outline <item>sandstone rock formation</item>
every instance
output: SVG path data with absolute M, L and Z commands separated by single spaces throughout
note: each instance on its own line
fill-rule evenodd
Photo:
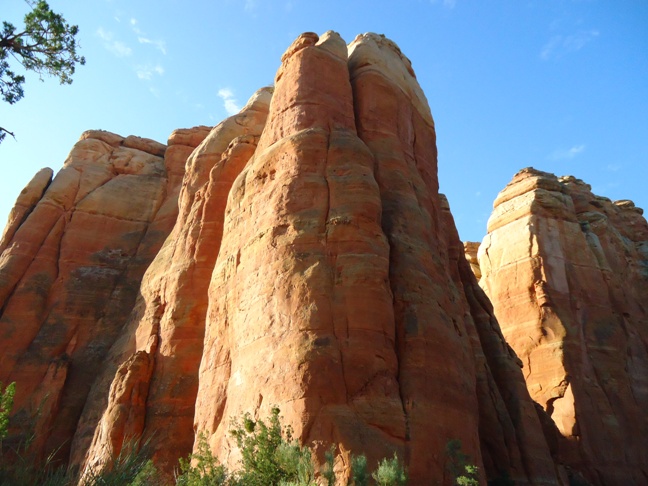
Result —
M 87 396 L 107 352 L 119 334 L 136 298 L 143 274 L 168 234 L 177 214 L 177 191 L 172 188 L 180 182 L 177 168 L 163 158 L 167 146 L 134 136 L 125 138 L 103 131 L 85 132 L 71 152 L 62 169 L 50 183 L 51 169 L 41 170 L 21 194 L 11 214 L 1 243 L 0 268 L 0 382 L 18 382 L 12 425 L 14 443 L 37 431 L 31 450 L 38 457 L 57 451 L 59 457 L 66 458 Z
M 38 436 L 32 448 L 42 455 L 58 449 L 58 457 L 82 475 L 105 466 L 132 441 L 144 440 L 157 466 L 169 480 L 179 457 L 189 454 L 202 433 L 222 462 L 235 466 L 240 454 L 228 429 L 244 413 L 263 419 L 276 406 L 301 443 L 313 447 L 317 461 L 334 445 L 338 477 L 348 477 L 351 454 L 366 454 L 371 465 L 395 452 L 406 462 L 412 484 L 452 484 L 446 445 L 455 439 L 480 470 L 481 482 L 509 479 L 518 484 L 563 484 L 580 470 L 592 482 L 640 481 L 647 448 L 640 442 L 648 383 L 643 289 L 648 272 L 648 226 L 632 203 L 598 201 L 579 181 L 526 171 L 500 197 L 484 249 L 491 260 L 482 264 L 486 285 L 506 323 L 503 334 L 490 301 L 477 283 L 476 244 L 461 244 L 445 197 L 439 194 L 434 119 L 408 59 L 384 36 L 364 33 L 347 46 L 337 33 L 300 35 L 283 55 L 274 88 L 260 89 L 240 112 L 216 126 L 174 131 L 167 144 L 95 131 L 84 135 L 53 182 L 50 171 L 41 171 L 20 195 L 0 242 L 0 382 L 19 382 L 12 433 L 34 426 Z M 601 458 L 604 440 L 618 447 L 607 464 Z M 618 443 L 626 432 L 631 438 L 625 450 Z M 504 247 L 516 238 L 527 247 Z
M 336 33 L 328 33 L 320 38 L 312 33 L 300 36 L 282 58 L 268 120 L 255 153 L 232 187 L 225 214 L 223 237 L 211 283 L 195 420 L 196 431 L 207 433 L 211 446 L 225 462 L 235 463 L 237 451 L 228 432 L 231 420 L 245 412 L 263 418 L 275 404 L 304 444 L 314 444 L 319 457 L 332 444 L 338 446 L 338 472 L 347 474 L 350 453 L 366 453 L 372 463 L 395 452 L 406 461 L 414 485 L 433 478 L 449 481 L 444 447 L 451 439 L 461 439 L 464 451 L 492 477 L 508 474 L 520 483 L 556 484 L 556 472 L 514 355 L 505 344 L 489 311 L 475 303 L 481 314 L 474 320 L 456 263 L 463 258 L 454 228 L 451 238 L 438 192 L 434 122 L 409 62 L 391 41 L 372 34 L 359 36 L 348 48 Z M 497 349 L 492 358 L 499 374 L 512 380 L 501 389 L 483 354 L 480 331 L 489 345 Z M 468 286 L 479 289 L 468 270 Z M 499 440 L 482 434 L 496 433 Z
M 470 265 L 471 269 L 478 281 L 481 277 L 481 270 L 479 266 L 478 255 L 478 251 L 480 244 L 477 242 L 463 242 L 465 258 Z
M 96 411 L 101 411 L 102 415 L 90 449 L 84 441 L 77 444 L 74 462 L 92 468 L 120 452 L 125 437 L 150 436 L 149 448 L 155 451 L 154 459 L 159 467 L 171 473 L 179 458 L 190 453 L 194 442 L 193 422 L 207 306 L 207 291 L 222 237 L 225 206 L 230 187 L 253 153 L 266 120 L 272 89 L 262 89 L 254 95 L 240 114 L 230 117 L 212 130 L 201 135 L 205 139 L 189 156 L 186 163 L 186 172 L 179 200 L 179 216 L 170 235 L 148 270 L 142 283 L 140 296 L 129 319 L 128 330 L 111 352 L 113 367 L 108 369 L 106 375 L 112 381 L 110 396 L 105 395 L 105 386 L 98 387 L 93 406 L 88 408 L 87 419 L 96 426 Z M 181 134 L 175 133 L 170 140 L 177 141 Z
M 531 395 L 550 415 L 564 440 L 558 441 L 560 458 L 594 484 L 645 484 L 648 480 L 648 320 L 648 226 L 641 210 L 629 201 L 612 201 L 594 195 L 588 185 L 573 177 L 559 177 L 529 168 L 520 171 L 498 196 L 488 226 L 489 233 L 478 251 L 482 274 L 481 283 L 492 301 L 505 337 L 523 362 L 527 386 Z

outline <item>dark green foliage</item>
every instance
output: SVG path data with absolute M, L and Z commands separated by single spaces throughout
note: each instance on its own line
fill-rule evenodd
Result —
M 505 472 L 498 477 L 490 480 L 488 480 L 488 486 L 514 486 L 515 482 L 512 480 L 507 472 Z
M 367 486 L 369 483 L 369 473 L 367 469 L 367 461 L 366 456 L 362 455 L 358 456 L 351 456 L 351 477 L 349 482 L 349 486 Z
M 160 484 L 157 471 L 152 461 L 148 459 L 148 455 L 146 451 L 148 443 L 145 443 L 141 448 L 138 441 L 129 441 L 123 446 L 119 455 L 111 460 L 107 465 L 87 475 L 83 479 L 83 486 L 154 486 Z
M 5 389 L 0 381 L 0 448 L 2 444 L 2 440 L 7 437 L 8 431 L 9 416 L 13 406 L 15 391 L 15 383 L 10 383 Z
M 332 446 L 325 454 L 325 458 L 326 462 L 321 472 L 322 477 L 326 480 L 326 486 L 335 486 L 334 457 L 335 459 L 335 446 Z
M 479 474 L 478 467 L 470 463 L 470 457 L 461 451 L 462 446 L 461 441 L 456 439 L 449 441 L 446 445 L 446 454 L 449 460 L 448 468 L 453 478 L 456 485 L 463 486 L 479 486 Z
M 241 463 L 242 469 L 235 474 L 238 483 L 248 486 L 309 485 L 314 484 L 314 474 L 310 451 L 293 442 L 291 428 L 282 429 L 279 416 L 279 409 L 275 407 L 272 411 L 267 424 L 262 420 L 254 422 L 247 413 L 243 418 L 242 423 L 235 423 L 231 433 L 235 437 L 242 456 Z
M 176 479 L 176 485 L 183 486 L 219 486 L 228 484 L 229 476 L 225 467 L 219 463 L 217 458 L 213 455 L 205 437 L 202 433 L 198 438 L 197 448 L 197 452 L 189 455 L 187 459 L 180 458 L 179 463 L 179 474 Z M 193 461 L 196 465 L 191 465 Z
M 54 13 L 45 0 L 26 0 L 32 10 L 24 16 L 24 27 L 18 29 L 11 23 L 3 21 L 0 33 L 0 95 L 4 101 L 13 104 L 20 100 L 24 95 L 23 84 L 26 78 L 12 69 L 9 62 L 11 58 L 25 70 L 36 72 L 42 81 L 44 75 L 56 77 L 63 84 L 70 84 L 77 64 L 85 65 L 85 58 L 77 54 L 78 44 L 76 38 L 79 26 L 68 24 L 60 14 Z M 0 126 L 0 143 L 7 133 L 14 134 Z

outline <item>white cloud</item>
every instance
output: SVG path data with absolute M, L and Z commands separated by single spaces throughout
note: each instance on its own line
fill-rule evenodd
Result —
M 599 35 L 599 31 L 595 30 L 583 30 L 571 35 L 553 35 L 550 39 L 543 47 L 540 53 L 541 59 L 546 60 L 554 58 L 559 58 L 567 54 L 579 51 L 587 44 L 594 40 Z
M 227 113 L 231 116 L 237 114 L 241 109 L 234 98 L 233 92 L 228 88 L 223 88 L 218 90 L 218 95 L 223 101 L 224 107 Z
M 164 75 L 164 68 L 158 64 L 154 66 L 149 64 L 145 65 L 140 65 L 135 68 L 136 74 L 139 79 L 146 80 L 151 80 L 154 75 L 156 74 L 160 76 Z
M 104 47 L 118 57 L 126 57 L 132 55 L 132 49 L 124 43 L 120 41 L 115 40 L 112 32 L 106 31 L 101 27 L 96 31 L 96 35 L 103 40 Z
M 142 30 L 137 27 L 138 21 L 134 18 L 130 18 L 130 24 L 133 32 L 137 35 L 137 39 L 140 44 L 148 44 L 153 46 L 165 55 L 167 54 L 166 47 L 166 42 L 163 40 L 154 40 L 148 37 Z
M 247 11 L 252 11 L 256 9 L 258 4 L 257 0 L 245 0 L 244 9 Z
M 621 169 L 621 165 L 617 164 L 610 164 L 606 167 L 608 171 L 615 172 Z
M 568 149 L 558 149 L 551 153 L 548 158 L 552 160 L 567 160 L 572 159 L 581 153 L 585 150 L 585 143 L 580 145 L 576 145 Z
M 148 44 L 152 45 L 162 52 L 162 54 L 166 55 L 167 51 L 166 50 L 166 45 L 165 41 L 161 40 L 152 40 L 148 38 L 141 36 L 138 37 L 138 42 L 142 44 Z

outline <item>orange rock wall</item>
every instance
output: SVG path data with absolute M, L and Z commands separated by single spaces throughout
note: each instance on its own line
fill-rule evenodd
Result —
M 553 174 L 524 168 L 498 196 L 488 226 L 489 231 L 478 251 L 482 275 L 481 284 L 492 301 L 504 335 L 523 362 L 527 386 L 532 398 L 540 404 L 552 418 L 560 434 L 560 460 L 582 474 L 593 484 L 644 484 L 648 479 L 647 415 L 648 403 L 648 318 L 646 306 L 648 299 L 648 225 L 640 210 L 628 201 L 613 202 L 592 194 L 589 186 L 573 177 L 557 178 Z
M 629 201 L 614 205 L 595 198 L 581 182 L 523 170 L 499 197 L 480 257 L 483 286 L 493 298 L 494 308 L 474 276 L 476 246 L 461 244 L 445 197 L 438 193 L 435 121 L 409 61 L 385 36 L 364 33 L 348 45 L 335 33 L 300 35 L 282 57 L 274 88 L 260 89 L 240 112 L 216 126 L 174 131 L 167 144 L 95 131 L 84 135 L 55 179 L 48 170 L 39 172 L 19 197 L 0 242 L 0 381 L 19 383 L 12 433 L 33 425 L 38 432 L 33 448 L 43 455 L 58 448 L 59 458 L 81 473 L 102 468 L 132 440 L 144 440 L 157 466 L 170 481 L 178 458 L 189 454 L 202 433 L 222 461 L 236 468 L 239 454 L 228 429 L 244 412 L 263 419 L 275 405 L 302 443 L 314 447 L 317 461 L 334 445 L 338 477 L 348 477 L 351 454 L 366 454 L 371 466 L 396 452 L 407 465 L 412 484 L 453 484 L 445 445 L 456 439 L 479 470 L 481 483 L 508 478 L 518 484 L 563 484 L 580 473 L 596 484 L 640 483 L 645 454 L 645 404 L 648 391 L 644 294 L 648 263 L 648 225 Z M 605 458 L 604 444 L 616 447 Z
M 12 425 L 14 443 L 37 431 L 31 450 L 38 456 L 56 451 L 59 457 L 66 458 L 86 398 L 108 350 L 119 334 L 135 300 L 143 273 L 159 249 L 170 228 L 164 225 L 176 217 L 173 213 L 163 218 L 169 199 L 167 170 L 163 157 L 167 146 L 137 137 L 123 138 L 107 132 L 91 131 L 85 133 L 74 147 L 60 172 L 50 183 L 50 169 L 40 172 L 21 194 L 12 212 L 0 246 L 3 250 L 0 256 L 0 382 L 18 382 Z
M 458 267 L 463 258 L 453 222 L 447 221 L 438 192 L 434 122 L 409 62 L 391 41 L 376 35 L 359 36 L 348 48 L 335 32 L 319 37 L 309 33 L 299 37 L 282 58 L 268 120 L 255 154 L 232 186 L 226 209 L 223 236 L 210 287 L 203 357 L 200 370 L 195 425 L 197 433 L 205 433 L 223 461 L 235 466 L 238 456 L 229 430 L 231 421 L 246 413 L 262 418 L 276 405 L 302 442 L 314 446 L 319 457 L 333 444 L 338 449 L 337 471 L 348 475 L 350 453 L 366 453 L 371 463 L 396 452 L 406 461 L 414 485 L 433 478 L 449 483 L 445 446 L 451 439 L 461 439 L 464 451 L 491 477 L 509 475 L 520 483 L 557 484 L 556 472 L 514 354 L 505 346 L 493 317 L 480 307 L 479 324 L 485 339 L 500 343 L 493 360 L 500 374 L 513 381 L 500 391 L 486 360 Z M 498 441 L 485 435 L 495 432 L 509 435 Z M 478 288 L 470 272 L 470 288 Z

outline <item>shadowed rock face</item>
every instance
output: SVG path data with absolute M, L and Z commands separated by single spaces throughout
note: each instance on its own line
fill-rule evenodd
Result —
M 564 440 L 559 441 L 560 458 L 595 484 L 644 484 L 648 479 L 647 415 L 648 403 L 648 257 L 648 226 L 641 210 L 629 201 L 615 202 L 593 195 L 588 185 L 572 177 L 559 177 L 532 169 L 523 169 L 498 196 L 488 226 L 489 232 L 478 251 L 482 275 L 481 283 L 492 301 L 504 335 L 525 365 L 525 377 L 530 394 L 550 415 Z
M 35 423 L 39 438 L 34 447 L 44 453 L 63 445 L 59 455 L 82 473 L 96 469 L 122 450 L 126 440 L 144 438 L 158 467 L 171 479 L 176 460 L 193 450 L 196 434 L 204 434 L 221 460 L 235 467 L 239 454 L 229 433 L 231 422 L 245 413 L 264 419 L 275 405 L 303 444 L 313 446 L 318 462 L 333 444 L 337 450 L 336 470 L 340 479 L 349 475 L 350 454 L 366 454 L 372 468 L 380 458 L 396 454 L 406 462 L 412 484 L 452 484 L 446 445 L 460 439 L 463 452 L 480 468 L 482 481 L 510 478 L 517 484 L 561 484 L 568 476 L 558 461 L 587 472 L 595 457 L 589 445 L 580 449 L 558 439 L 570 426 L 569 393 L 579 397 L 578 374 L 597 380 L 613 411 L 599 418 L 601 428 L 619 417 L 613 396 L 630 415 L 629 388 L 639 404 L 648 395 L 642 301 L 639 291 L 600 290 L 619 306 L 626 338 L 604 326 L 587 337 L 584 356 L 597 349 L 597 364 L 619 343 L 626 346 L 628 359 L 567 369 L 561 360 L 573 347 L 542 337 L 533 349 L 554 360 L 546 367 L 532 367 L 524 336 L 538 330 L 529 317 L 507 345 L 490 302 L 476 279 L 458 237 L 446 199 L 438 191 L 436 139 L 433 117 L 409 61 L 392 41 L 376 34 L 359 35 L 349 46 L 335 33 L 300 35 L 284 54 L 274 88 L 258 90 L 241 112 L 216 126 L 174 131 L 167 145 L 95 131 L 85 135 L 53 182 L 48 171 L 38 174 L 19 198 L 0 243 L 0 380 L 19 382 L 14 426 Z M 490 239 L 528 213 L 526 206 L 506 200 L 531 201 L 529 208 L 576 224 L 572 232 L 586 235 L 582 249 L 608 261 L 607 290 L 615 271 L 640 288 L 647 275 L 646 224 L 631 203 L 601 204 L 597 214 L 582 183 L 525 174 L 504 199 Z M 564 391 L 560 396 L 525 386 L 523 372 L 540 384 L 546 374 Z M 624 464 L 638 464 L 645 450 L 636 439 Z M 541 325 L 559 337 L 566 327 L 553 317 Z M 622 382 L 604 371 L 631 368 L 630 379 Z M 532 178 L 549 195 L 527 196 Z M 606 432 L 615 441 L 625 426 L 619 422 Z M 615 223 L 601 234 L 599 213 Z M 490 250 L 503 261 L 518 250 Z M 623 465 L 610 479 L 631 478 Z M 587 214 L 588 230 L 570 213 Z M 577 289 L 563 271 L 555 279 Z M 539 416 L 531 395 L 547 409 Z M 559 260 L 549 258 L 546 268 L 557 269 Z M 536 279 L 539 289 L 547 289 L 549 280 Z M 43 411 L 37 420 L 31 417 L 42 402 Z M 532 271 L 551 273 L 535 263 Z

